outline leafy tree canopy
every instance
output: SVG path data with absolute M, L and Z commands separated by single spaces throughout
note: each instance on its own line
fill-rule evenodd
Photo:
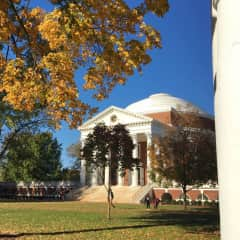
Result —
M 79 170 L 78 170 L 75 168 L 63 168 L 62 171 L 62 180 L 67 181 L 72 181 L 79 182 L 80 178 L 80 175 Z
M 186 203 L 186 198 L 187 186 L 197 185 L 206 183 L 210 180 L 217 182 L 217 169 L 216 152 L 215 133 L 210 130 L 190 127 L 194 118 L 188 116 L 185 120 L 185 128 L 183 123 L 181 126 L 170 128 L 163 137 L 151 147 L 150 153 L 152 160 L 152 166 L 153 176 L 158 174 L 160 182 L 164 178 L 169 180 L 173 180 L 180 184 L 183 190 L 185 203 Z
M 215 138 L 213 133 L 206 132 L 199 130 L 200 131 L 187 129 L 183 130 L 176 130 L 171 132 L 166 136 L 160 139 L 158 143 L 154 145 L 152 151 L 153 159 L 152 166 L 154 171 L 159 173 L 168 179 L 174 180 L 182 185 L 191 185 L 205 183 L 209 180 L 217 181 L 217 176 Z
M 80 67 L 87 68 L 83 89 L 94 89 L 94 97 L 99 100 L 104 99 L 116 84 L 124 84 L 128 76 L 133 75 L 135 69 L 141 71 L 142 66 L 152 61 L 147 50 L 161 47 L 160 33 L 150 25 L 145 23 L 144 18 L 150 11 L 161 18 L 169 9 L 168 0 L 143 0 L 135 7 L 130 7 L 125 0 L 104 0 L 100 1 L 92 0 L 51 0 L 50 2 L 55 6 L 53 11 L 47 12 L 38 7 L 29 8 L 29 0 L 1 0 L 0 9 L 0 92 L 4 92 L 4 101 L 12 105 L 15 109 L 31 111 L 40 107 L 44 107 L 48 115 L 59 125 L 61 120 L 68 121 L 71 127 L 75 127 L 81 123 L 84 116 L 93 113 L 95 109 L 82 101 L 81 92 L 74 80 L 74 71 Z
M 11 142 L 7 153 L 6 158 L 3 164 L 3 174 L 4 180 L 9 181 L 44 181 L 59 180 L 61 177 L 61 167 L 62 167 L 60 159 L 61 153 L 61 145 L 53 138 L 52 133 L 48 132 L 34 134 L 30 132 L 25 132 L 20 134 L 15 138 Z
M 104 167 L 109 166 L 113 169 L 118 168 L 124 176 L 126 168 L 132 170 L 132 167 L 138 165 L 138 159 L 133 159 L 132 152 L 134 148 L 134 145 L 128 131 L 124 125 L 118 124 L 112 127 L 109 127 L 102 123 L 95 126 L 92 134 L 89 134 L 84 143 L 82 158 L 86 160 L 86 164 L 88 168 Z
M 128 169 L 132 170 L 133 166 L 137 166 L 140 160 L 133 158 L 132 153 L 135 146 L 134 145 L 128 131 L 123 124 L 119 124 L 112 126 L 106 126 L 103 122 L 94 127 L 93 132 L 89 134 L 84 142 L 84 146 L 82 150 L 82 156 L 86 161 L 86 165 L 87 169 L 92 170 L 99 167 L 103 169 L 107 166 L 109 167 L 109 173 L 107 190 L 108 210 L 108 218 L 109 220 L 111 215 L 112 199 L 113 193 L 111 189 L 111 171 L 117 169 L 121 172 L 122 176 L 127 172 L 124 170 Z M 104 176 L 101 177 L 104 178 Z

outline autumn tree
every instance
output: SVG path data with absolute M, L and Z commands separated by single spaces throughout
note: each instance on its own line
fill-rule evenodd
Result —
M 9 145 L 8 151 L 2 164 L 2 176 L 5 181 L 44 181 L 61 180 L 61 170 L 62 166 L 60 158 L 61 154 L 61 146 L 55 138 L 54 140 L 52 133 L 48 132 L 37 133 L 33 134 L 32 132 L 23 132 L 17 135 L 17 137 L 12 140 Z
M 61 120 L 67 121 L 72 128 L 80 125 L 84 117 L 96 110 L 81 99 L 81 90 L 94 89 L 94 97 L 99 100 L 105 98 L 117 84 L 124 84 L 127 78 L 134 74 L 134 70 L 141 71 L 143 65 L 148 64 L 151 60 L 149 50 L 156 48 L 161 48 L 161 42 L 160 33 L 153 27 L 145 22 L 145 18 L 150 12 L 161 18 L 169 10 L 168 0 L 146 0 L 138 1 L 138 5 L 133 7 L 123 0 L 105 0 L 101 1 L 91 0 L 48 0 L 55 8 L 49 13 L 38 7 L 29 8 L 31 0 L 1 0 L 0 9 L 0 93 L 4 93 L 3 101 L 11 105 L 14 109 L 32 111 L 37 108 L 44 108 L 47 114 L 55 121 L 56 127 L 59 126 Z M 74 79 L 74 72 L 81 67 L 86 68 L 85 81 L 82 88 L 78 89 L 78 83 Z
M 183 126 L 181 123 L 181 126 L 176 126 L 167 130 L 166 134 L 162 137 L 151 147 L 152 163 L 152 167 L 153 175 L 157 175 L 166 179 L 167 180 L 173 180 L 180 184 L 183 190 L 184 204 L 186 209 L 187 197 L 187 191 L 191 189 L 190 186 L 206 183 L 209 181 L 217 181 L 216 147 L 215 144 L 215 133 L 209 129 L 195 128 L 197 127 Z
M 102 123 L 95 126 L 93 133 L 89 134 L 84 143 L 84 146 L 82 150 L 82 156 L 86 161 L 86 167 L 91 170 L 99 168 L 104 169 L 108 166 L 109 168 L 108 186 L 106 186 L 107 191 L 108 207 L 108 217 L 110 220 L 111 198 L 110 194 L 111 192 L 111 174 L 112 170 L 119 170 L 124 177 L 126 169 L 132 170 L 134 166 L 138 166 L 138 159 L 133 158 L 132 153 L 134 145 L 128 131 L 124 125 L 118 124 L 112 127 L 109 127 Z M 102 177 L 104 178 L 104 174 Z

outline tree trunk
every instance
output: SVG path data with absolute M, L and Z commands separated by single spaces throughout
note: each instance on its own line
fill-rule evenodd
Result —
M 110 190 L 111 192 L 111 188 L 110 179 L 108 185 L 108 191 L 107 193 L 108 197 L 107 195 L 108 207 L 108 215 L 107 216 L 109 221 L 111 218 L 111 195 Z
M 183 185 L 182 187 L 183 191 L 184 201 L 184 210 L 188 209 L 187 208 L 187 192 L 186 185 Z
M 109 171 L 108 182 L 107 195 L 108 207 L 107 216 L 109 221 L 111 218 L 111 150 L 109 153 Z

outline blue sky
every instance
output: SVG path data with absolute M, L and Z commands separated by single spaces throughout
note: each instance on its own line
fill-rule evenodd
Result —
M 101 102 L 94 101 L 87 92 L 80 92 L 80 97 L 91 104 L 99 107 L 99 112 L 112 105 L 124 108 L 134 102 L 147 97 L 152 94 L 161 92 L 185 99 L 191 102 L 207 112 L 213 115 L 213 94 L 211 56 L 211 35 L 210 0 L 195 1 L 191 0 L 169 0 L 170 6 L 170 10 L 163 18 L 159 19 L 151 15 L 147 19 L 147 23 L 150 23 L 160 31 L 162 38 L 162 42 L 163 48 L 151 51 L 152 62 L 143 68 L 143 72 L 141 75 L 137 74 L 129 78 L 125 85 L 116 87 L 107 99 Z M 68 166 L 73 160 L 66 154 L 66 148 L 73 143 L 78 141 L 80 134 L 77 130 L 70 130 L 64 123 L 62 129 L 54 134 L 62 145 L 63 149 L 62 157 L 63 165 Z M 47 0 L 39 1 L 35 0 L 31 3 L 48 9 Z M 82 81 L 84 72 L 80 70 L 76 74 L 75 78 L 78 82 Z M 127 2 L 135 3 L 135 0 L 130 0 Z

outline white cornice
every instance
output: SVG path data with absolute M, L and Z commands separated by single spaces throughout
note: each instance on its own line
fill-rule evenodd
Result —
M 129 116 L 135 117 L 139 119 L 139 122 L 135 122 L 127 124 L 128 126 L 133 125 L 139 125 L 150 123 L 154 120 L 150 117 L 145 116 L 140 114 L 134 113 L 124 109 L 115 106 L 111 106 L 106 109 L 98 114 L 97 115 L 86 122 L 79 127 L 78 126 L 78 130 L 82 131 L 86 130 L 90 130 L 92 128 L 89 128 L 90 125 L 95 123 L 96 122 L 100 119 L 114 111 L 123 113 Z

